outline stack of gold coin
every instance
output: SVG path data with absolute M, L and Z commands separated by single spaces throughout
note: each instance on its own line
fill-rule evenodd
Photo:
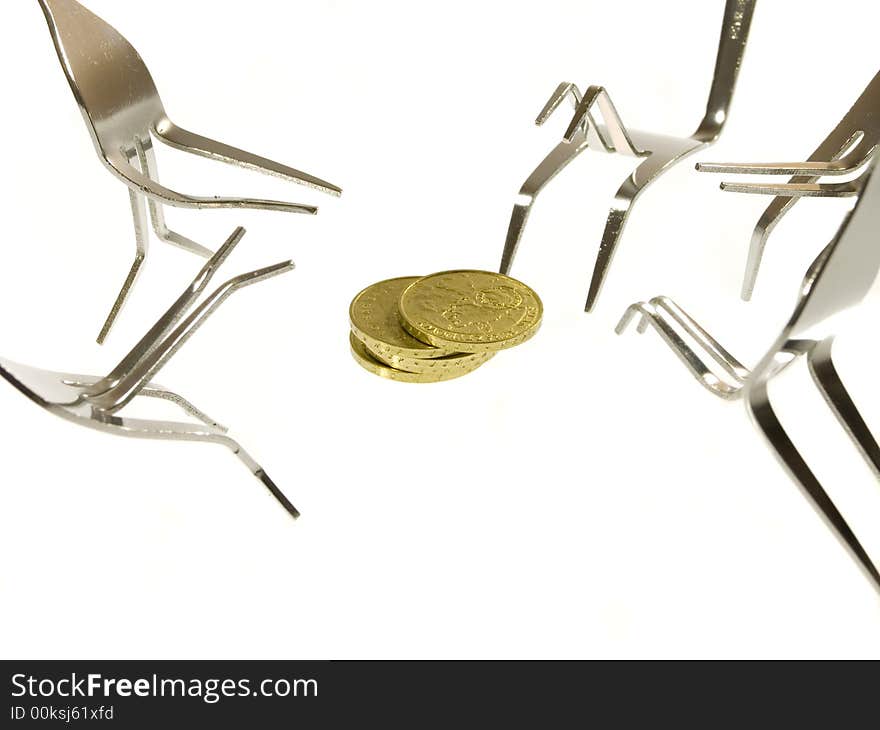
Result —
M 456 270 L 419 277 L 403 277 L 381 281 L 366 288 L 355 297 L 350 306 L 350 346 L 355 360 L 369 372 L 392 380 L 404 382 L 437 382 L 452 379 L 473 372 L 493 357 L 497 351 L 518 345 L 533 337 L 541 324 L 543 308 L 540 298 L 533 290 L 513 278 L 497 273 L 469 270 Z

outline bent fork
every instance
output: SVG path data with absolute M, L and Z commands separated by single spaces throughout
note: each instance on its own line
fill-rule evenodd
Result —
M 856 182 L 832 183 L 817 183 L 820 177 L 846 175 L 856 172 L 869 160 L 880 142 L 880 73 L 877 73 L 847 113 L 805 162 L 761 163 L 698 163 L 695 168 L 701 172 L 741 174 L 782 175 L 795 175 L 787 183 L 777 184 L 745 183 L 721 183 L 722 191 L 775 195 L 774 199 L 762 214 L 753 232 L 741 292 L 742 300 L 751 300 L 769 236 L 785 214 L 794 206 L 799 197 L 843 197 L 859 193 Z
M 244 229 L 238 228 L 199 273 L 190 286 L 148 332 L 108 375 L 101 378 L 40 369 L 0 358 L 0 376 L 41 407 L 56 415 L 79 425 L 123 436 L 148 439 L 195 441 L 220 444 L 230 449 L 272 494 L 292 517 L 299 517 L 298 511 L 260 465 L 237 441 L 228 435 L 227 429 L 181 396 L 156 383 L 153 379 L 158 372 L 227 297 L 239 289 L 293 269 L 293 262 L 287 261 L 236 277 L 223 284 L 180 324 L 176 324 L 204 290 L 222 263 L 244 235 Z M 202 424 L 134 418 L 117 414 L 137 397 L 159 398 L 171 402 Z
M 858 182 L 861 193 L 832 240 L 811 265 L 804 278 L 793 314 L 763 358 L 752 371 L 744 368 L 682 310 L 665 296 L 630 306 L 617 329 L 620 334 L 636 314 L 641 315 L 640 332 L 652 324 L 701 383 L 722 398 L 742 398 L 753 421 L 788 472 L 823 518 L 859 563 L 879 591 L 880 572 L 787 432 L 777 414 L 769 394 L 769 384 L 782 369 L 804 355 L 815 384 L 842 427 L 880 481 L 880 447 L 840 377 L 832 359 L 832 350 L 839 324 L 839 315 L 859 304 L 869 292 L 880 271 L 880 175 L 876 172 L 880 159 L 880 152 L 876 152 Z
M 501 273 L 509 273 L 534 202 L 541 190 L 570 163 L 590 146 L 601 151 L 636 157 L 641 160 L 635 171 L 625 179 L 617 191 L 606 222 L 587 296 L 585 311 L 592 311 L 606 278 L 632 207 L 643 191 L 665 172 L 681 160 L 716 141 L 726 122 L 746 44 L 756 0 L 726 0 L 724 15 L 712 84 L 704 117 L 696 131 L 689 137 L 675 137 L 636 130 L 627 130 L 604 87 L 592 86 L 582 95 L 575 84 L 566 82 L 559 85 L 536 120 L 536 125 L 542 125 L 567 97 L 575 102 L 575 112 L 563 139 L 537 167 L 522 186 L 512 212 L 500 266 Z M 593 115 L 594 107 L 600 111 L 605 124 L 597 124 Z
M 105 341 L 137 280 L 148 251 L 148 208 L 154 231 L 159 239 L 204 257 L 210 257 L 212 252 L 200 244 L 167 228 L 162 205 L 199 209 L 241 208 L 312 214 L 318 212 L 315 206 L 289 202 L 232 197 L 198 196 L 182 193 L 160 184 L 153 145 L 154 138 L 178 150 L 272 175 L 333 195 L 341 194 L 340 188 L 299 170 L 191 132 L 173 123 L 165 110 L 151 75 L 139 54 L 122 35 L 75 0 L 38 0 L 47 20 L 58 56 L 101 160 L 111 173 L 129 187 L 135 231 L 136 252 L 134 261 L 98 337 L 99 344 Z

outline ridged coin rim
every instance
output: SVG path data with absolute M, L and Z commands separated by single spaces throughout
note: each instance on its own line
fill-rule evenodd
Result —
M 374 358 L 394 369 L 420 374 L 428 374 L 435 372 L 462 370 L 466 373 L 471 372 L 484 364 L 497 353 L 492 352 L 470 353 L 460 353 L 439 358 L 424 359 L 393 355 L 387 355 L 377 348 L 376 349 L 369 343 L 358 337 Z
M 408 348 L 390 344 L 363 329 L 356 321 L 355 309 L 360 299 L 370 290 L 383 284 L 405 280 L 412 280 L 412 283 L 424 277 L 412 276 L 405 276 L 386 279 L 373 283 L 363 289 L 352 299 L 349 309 L 349 321 L 352 332 L 372 350 L 383 357 L 403 357 L 419 359 L 431 359 L 461 354 L 458 350 L 446 348 L 439 348 L 424 342 L 418 338 L 414 338 L 423 345 L 423 348 Z M 413 338 L 412 334 L 403 330 L 407 334 Z
M 464 376 L 477 369 L 456 371 L 443 371 L 428 375 L 397 370 L 383 363 L 375 358 L 360 339 L 356 337 L 354 333 L 350 333 L 349 340 L 351 352 L 356 362 L 363 368 L 373 374 L 392 381 L 414 383 L 428 383 L 448 381 Z

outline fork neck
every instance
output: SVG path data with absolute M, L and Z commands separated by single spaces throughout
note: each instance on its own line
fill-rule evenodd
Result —
M 708 99 L 705 115 L 697 130 L 691 137 L 705 143 L 714 142 L 720 134 L 727 119 L 746 45 L 755 6 L 757 0 L 726 0 L 724 15 L 712 83 Z

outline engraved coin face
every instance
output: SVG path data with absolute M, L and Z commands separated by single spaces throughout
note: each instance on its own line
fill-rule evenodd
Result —
M 389 366 L 375 358 L 360 339 L 351 332 L 349 339 L 352 354 L 357 363 L 366 370 L 381 377 L 399 382 L 422 383 L 429 383 L 450 380 L 467 374 L 478 368 L 483 362 L 470 369 L 462 368 L 440 368 L 424 373 L 414 373 L 396 369 Z
M 350 307 L 350 321 L 352 332 L 383 360 L 392 357 L 423 358 L 437 358 L 456 354 L 456 350 L 435 347 L 411 336 L 401 325 L 398 309 L 398 302 L 403 291 L 420 277 L 402 277 L 378 282 L 361 291 L 353 300 Z
M 430 345 L 471 353 L 500 350 L 515 346 L 531 338 L 539 328 L 543 313 L 543 306 L 539 297 L 531 288 L 512 278 L 498 273 L 468 270 L 437 273 L 410 283 L 402 293 L 398 306 L 402 326 L 414 337 Z

